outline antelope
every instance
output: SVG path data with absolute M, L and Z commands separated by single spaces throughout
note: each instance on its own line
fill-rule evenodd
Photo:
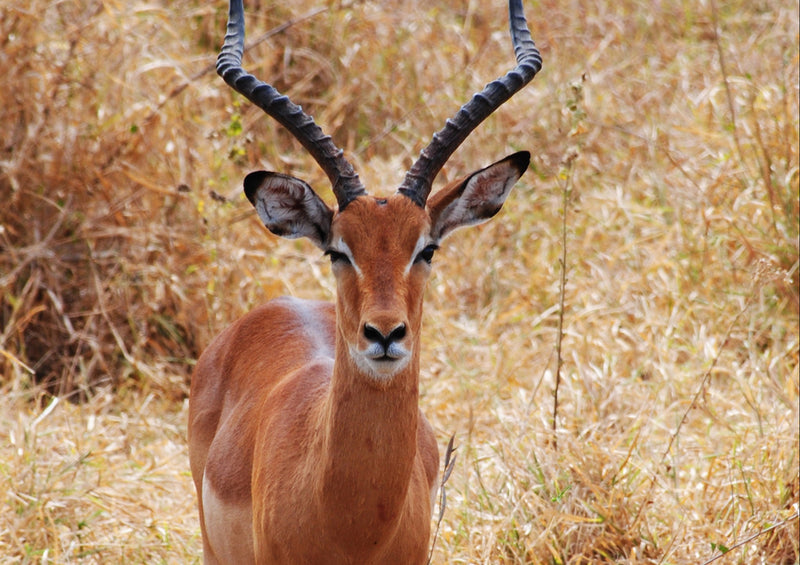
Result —
M 336 304 L 285 297 L 274 299 L 243 316 L 217 336 L 198 359 L 191 381 L 188 432 L 191 471 L 197 494 L 205 564 L 417 564 L 426 562 L 440 457 L 433 429 L 419 408 L 420 334 L 424 290 L 439 243 L 455 229 L 485 222 L 499 211 L 514 184 L 528 167 L 531 154 L 521 151 L 457 180 L 429 197 L 435 177 L 455 150 L 483 120 L 530 81 L 541 68 L 541 57 L 530 35 L 520 0 L 509 1 L 510 30 L 517 66 L 472 97 L 432 139 L 391 196 L 370 196 L 342 152 L 303 110 L 271 86 L 246 73 L 241 67 L 245 32 L 242 0 L 231 0 L 226 36 L 216 66 L 226 83 L 291 131 L 329 177 L 338 206 L 329 207 L 306 182 L 282 173 L 259 171 L 246 175 L 243 191 L 270 232 L 286 238 L 306 237 L 329 257 L 336 282 Z

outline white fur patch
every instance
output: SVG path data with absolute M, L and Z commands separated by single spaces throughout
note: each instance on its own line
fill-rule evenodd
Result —
M 347 257 L 359 277 L 363 276 L 362 271 L 355 261 L 351 250 L 340 236 L 335 243 L 330 246 L 335 251 L 341 253 Z
M 251 563 L 255 562 L 252 531 L 252 513 L 249 501 L 244 505 L 232 505 L 221 499 L 204 475 L 202 489 L 204 522 L 207 535 L 207 540 L 214 554 L 223 563 Z
M 398 373 L 406 368 L 411 358 L 410 351 L 398 344 L 391 344 L 394 348 L 393 355 L 402 355 L 391 361 L 387 360 L 379 361 L 360 351 L 355 346 L 349 345 L 349 351 L 350 355 L 360 372 L 368 376 L 378 382 L 388 382 Z
M 419 253 L 423 251 L 428 245 L 432 243 L 426 236 L 422 235 L 418 239 L 413 252 L 410 260 L 405 269 L 406 276 L 410 271 L 415 262 L 417 257 Z

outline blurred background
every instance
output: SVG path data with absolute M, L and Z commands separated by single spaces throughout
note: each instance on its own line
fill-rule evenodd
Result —
M 542 73 L 474 132 L 439 175 L 440 184 L 522 149 L 531 150 L 533 162 L 499 215 L 483 227 L 454 234 L 437 255 L 424 315 L 421 403 L 443 446 L 454 433 L 459 454 L 432 558 L 433 563 L 704 563 L 794 563 L 798 562 L 798 334 L 799 300 L 798 3 L 779 0 L 717 2 L 551 1 L 525 1 L 530 30 L 544 58 Z M 212 337 L 244 312 L 279 294 L 331 299 L 335 290 L 327 262 L 309 242 L 276 239 L 263 228 L 240 190 L 243 175 L 256 168 L 294 174 L 332 201 L 326 177 L 291 136 L 226 86 L 213 68 L 226 23 L 225 3 L 1 0 L 0 10 L 0 304 L 0 475 L 5 507 L 0 514 L 0 563 L 200 563 L 201 543 L 185 442 L 186 399 L 193 363 Z M 246 69 L 290 96 L 342 147 L 372 193 L 392 193 L 431 136 L 475 92 L 513 66 L 505 5 L 478 1 L 303 2 L 247 2 Z

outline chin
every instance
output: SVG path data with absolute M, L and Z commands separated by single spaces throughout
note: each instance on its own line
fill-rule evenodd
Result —
M 351 351 L 351 355 L 356 365 L 360 372 L 378 384 L 387 385 L 391 383 L 394 377 L 408 366 L 411 356 L 410 354 L 405 355 L 404 357 L 392 360 L 377 360 L 367 357 L 360 353 L 355 351 Z

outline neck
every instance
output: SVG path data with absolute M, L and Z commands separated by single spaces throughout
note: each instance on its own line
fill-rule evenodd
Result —
M 419 344 L 414 344 L 413 357 L 407 366 L 387 383 L 376 382 L 371 376 L 361 373 L 349 356 L 344 340 L 338 335 L 337 352 L 330 392 L 324 414 L 322 452 L 318 467 L 323 471 L 318 491 L 325 515 L 331 517 L 330 531 L 338 532 L 341 543 L 354 547 L 362 544 L 373 547 L 392 535 L 402 517 L 417 447 L 419 361 L 417 353 Z

